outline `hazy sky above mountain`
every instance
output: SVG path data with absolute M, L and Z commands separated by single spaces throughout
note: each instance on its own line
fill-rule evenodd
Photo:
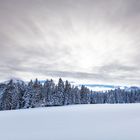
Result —
M 0 0 L 0 80 L 4 80 L 13 77 L 18 77 L 25 80 L 37 77 L 41 79 L 62 77 L 76 81 L 95 83 L 129 84 L 134 85 L 140 85 L 140 0 Z

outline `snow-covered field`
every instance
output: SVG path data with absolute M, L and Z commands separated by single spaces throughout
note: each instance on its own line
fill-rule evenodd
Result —
M 102 105 L 77 105 L 61 107 L 39 108 L 35 109 L 31 109 L 11 111 L 0 111 L 0 140 L 140 140 L 140 104 L 124 104 L 110 105 L 104 104 Z

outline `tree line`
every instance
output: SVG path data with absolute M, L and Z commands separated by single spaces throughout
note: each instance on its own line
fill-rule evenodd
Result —
M 64 82 L 60 77 L 58 84 L 55 84 L 53 80 L 46 80 L 43 85 L 37 79 L 34 81 L 31 80 L 28 84 L 25 84 L 25 82 L 16 82 L 16 83 L 11 80 L 7 83 L 4 83 L 0 84 L 0 110 L 9 110 L 27 108 L 43 107 L 52 106 L 59 106 L 77 104 L 99 104 L 112 103 L 110 104 L 119 103 L 139 103 L 140 101 L 140 90 L 138 89 L 134 89 L 129 91 L 123 90 L 119 88 L 117 89 L 104 92 L 95 92 L 90 90 L 86 87 L 83 84 L 80 88 L 76 86 L 72 85 L 67 81 Z

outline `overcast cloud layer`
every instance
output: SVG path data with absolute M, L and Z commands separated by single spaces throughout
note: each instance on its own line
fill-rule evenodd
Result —
M 41 79 L 45 79 L 50 77 L 55 78 L 62 77 L 76 81 L 80 81 L 92 83 L 106 83 L 121 84 L 140 85 L 140 0 L 0 0 L 0 80 L 4 80 L 13 77 L 18 77 L 26 80 L 32 78 L 38 77 Z

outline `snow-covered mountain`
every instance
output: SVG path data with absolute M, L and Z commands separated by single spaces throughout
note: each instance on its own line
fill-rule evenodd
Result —
M 12 80 L 13 83 L 15 84 L 20 83 L 18 84 L 22 84 L 26 83 L 22 80 L 18 78 L 12 78 L 10 79 L 1 83 L 6 84 L 7 84 Z
M 126 91 L 130 91 L 128 92 L 132 91 L 135 91 L 140 90 L 140 87 L 135 86 L 131 86 L 129 87 L 125 87 L 124 90 Z
M 82 85 L 83 85 L 89 89 L 93 91 L 98 91 L 96 92 L 101 91 L 105 92 L 104 91 L 119 89 L 117 88 L 124 89 L 126 91 L 128 91 L 140 89 L 140 87 L 136 86 L 132 86 L 118 85 L 104 84 L 93 84 L 79 83 L 72 81 L 70 81 L 71 85 L 78 86 L 80 89 Z M 42 84 L 44 84 L 46 80 L 40 80 L 38 81 Z M 19 81 L 20 82 L 24 82 L 22 80 L 18 79 L 14 79 L 17 83 Z M 57 84 L 58 81 L 57 80 L 53 81 Z M 29 83 L 27 81 L 24 83 Z
M 81 83 L 77 83 L 72 81 L 71 83 L 70 81 L 71 85 L 72 85 L 76 86 L 80 89 L 82 85 L 83 85 L 89 89 L 93 91 L 98 91 L 96 92 L 101 91 L 105 92 L 104 91 L 119 89 L 117 88 L 124 89 L 126 91 L 136 90 L 140 90 L 140 87 L 136 86 L 124 86 L 124 85 L 122 86 L 118 85 L 102 84 L 91 84 Z M 11 79 L 13 83 L 18 84 L 16 83 L 23 84 L 27 84 L 30 82 L 28 81 L 24 81 L 18 78 L 14 78 L 10 79 L 6 81 L 0 83 L 1 86 L 5 85 L 3 84 L 8 84 L 10 81 Z M 42 84 L 44 84 L 46 80 L 40 80 L 38 81 Z M 56 85 L 58 81 L 56 80 L 54 82 Z
M 83 83 L 85 84 L 80 84 L 73 82 L 72 83 L 72 84 L 78 86 L 80 89 L 82 85 L 86 86 L 87 88 L 93 91 L 98 91 L 96 92 L 100 91 L 104 91 L 102 92 L 106 91 L 118 89 L 122 89 L 126 91 L 139 90 L 140 90 L 140 87 L 136 86 L 126 86 L 122 85 L 124 86 L 116 85 L 102 84 L 89 84 Z
M 72 83 L 72 84 L 78 86 L 79 88 L 83 85 L 87 87 L 88 88 L 93 91 L 98 91 L 96 92 L 101 91 L 105 92 L 103 91 L 105 91 L 119 89 L 117 88 L 124 89 L 129 87 L 125 86 L 114 85 L 104 84 L 93 84 L 79 83 L 81 84 L 73 82 Z
M 75 86 L 78 86 L 80 89 L 82 85 L 86 86 L 88 88 L 93 91 L 105 91 L 117 89 L 119 88 L 122 89 L 129 88 L 126 86 L 120 86 L 116 85 L 102 84 L 93 84 L 79 83 L 72 81 L 70 83 Z M 38 80 L 43 84 L 44 84 L 45 80 Z M 54 82 L 57 83 L 57 81 Z
M 120 86 L 110 85 L 96 84 L 84 84 L 85 86 L 93 91 L 104 91 L 113 90 L 118 88 L 122 88 L 121 89 L 124 87 Z M 81 86 L 80 84 L 79 86 Z

